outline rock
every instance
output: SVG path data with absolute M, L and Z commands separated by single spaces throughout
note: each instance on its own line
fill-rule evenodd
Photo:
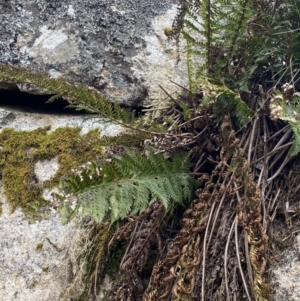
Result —
M 124 104 L 134 106 L 159 100 L 165 96 L 157 84 L 160 84 L 171 93 L 179 88 L 170 82 L 170 79 L 184 86 L 187 82 L 185 57 L 184 53 L 176 66 L 177 54 L 175 41 L 169 41 L 164 34 L 164 27 L 171 26 L 176 13 L 177 6 L 174 0 L 161 1 L 157 0 L 88 0 L 84 1 L 76 0 L 38 0 L 34 1 L 26 0 L 12 0 L 8 1 L 0 1 L 0 20 L 1 24 L 0 35 L 0 64 L 9 62 L 17 66 L 22 66 L 36 72 L 45 71 L 52 77 L 56 78 L 61 76 L 72 82 L 84 83 L 100 90 L 110 99 Z M 20 85 L 21 90 L 30 92 L 39 93 L 26 85 Z M 0 87 L 6 87 L 1 82 Z
M 30 223 L 19 208 L 11 214 L 10 209 L 4 198 L 3 193 L 0 193 L 0 200 L 3 204 L 3 212 L 0 218 L 0 297 L 0 301 L 30 301 L 34 300 L 45 301 L 52 301 L 61 300 L 62 295 L 66 288 L 72 280 L 73 275 L 77 272 L 76 257 L 80 249 L 82 239 L 85 234 L 78 223 L 74 221 L 66 225 L 62 225 L 57 213 L 53 212 L 50 218 L 40 222 Z M 80 287 L 76 288 L 80 291 Z
M 41 127 L 45 127 L 50 126 L 52 131 L 58 128 L 67 126 L 72 127 L 80 127 L 82 128 L 81 132 L 84 134 L 88 132 L 93 129 L 97 129 L 101 132 L 102 136 L 113 136 L 118 134 L 122 130 L 121 126 L 120 126 L 105 122 L 105 121 L 93 118 L 87 119 L 88 115 L 69 115 L 59 114 L 61 115 L 53 114 L 47 114 L 31 113 L 23 112 L 16 110 L 9 110 L 0 108 L 0 128 L 14 128 L 15 130 L 30 131 Z
M 300 288 L 299 284 L 300 274 L 300 234 L 295 239 L 294 246 L 284 251 L 282 255 L 282 259 L 280 263 L 274 268 L 270 274 L 271 283 L 274 287 L 275 292 L 274 296 L 273 301 L 283 301 L 281 300 L 290 301 L 295 301 L 300 300 Z
M 34 168 L 34 173 L 39 183 L 43 183 L 45 181 L 49 180 L 55 175 L 59 168 L 59 164 L 57 156 L 52 159 L 48 160 L 39 160 L 35 163 Z
M 3 191 L 2 183 L 0 181 L 0 204 L 3 210 L 0 219 L 0 301 L 30 301 L 34 300 L 45 301 L 73 300 L 72 296 L 80 294 L 84 288 L 81 278 L 84 271 L 83 266 L 79 267 L 77 260 L 78 253 L 82 251 L 82 242 L 87 240 L 87 228 L 83 229 L 79 220 L 72 220 L 69 224 L 63 225 L 55 208 L 52 192 L 59 192 L 55 188 L 51 190 L 45 188 L 43 197 L 52 202 L 52 206 L 49 218 L 33 222 L 18 208 L 12 213 Z M 30 131 L 42 127 L 51 126 L 52 130 L 62 127 L 69 126 L 73 127 L 82 126 L 82 133 L 86 133 L 92 129 L 97 128 L 105 135 L 115 135 L 121 131 L 120 127 L 97 120 L 90 119 L 83 122 L 87 115 L 63 115 L 30 113 L 0 109 L 0 122 L 1 128 L 9 127 L 18 130 L 26 130 Z M 38 183 L 42 183 L 54 176 L 58 168 L 58 162 L 57 158 L 46 160 L 38 160 L 34 166 L 34 172 Z M 74 277 L 77 279 L 74 286 Z

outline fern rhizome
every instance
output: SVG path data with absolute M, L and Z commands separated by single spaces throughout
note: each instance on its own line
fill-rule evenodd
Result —
M 107 300 L 179 301 L 206 300 L 250 300 L 266 301 L 272 299 L 272 285 L 267 283 L 268 273 L 274 265 L 280 251 L 273 241 L 280 241 L 284 246 L 293 241 L 293 233 L 299 231 L 299 212 L 287 211 L 285 200 L 289 199 L 289 206 L 297 208 L 299 181 L 296 167 L 300 164 L 299 97 L 300 32 L 297 27 L 300 21 L 299 5 L 297 1 L 245 0 L 196 1 L 180 0 L 177 15 L 171 28 L 163 29 L 170 39 L 175 39 L 175 44 L 186 43 L 186 50 L 189 87 L 178 86 L 177 96 L 166 93 L 168 100 L 163 106 L 144 109 L 145 116 L 136 119 L 135 114 L 107 101 L 103 95 L 91 88 L 69 84 L 63 79 L 52 79 L 10 66 L 0 66 L 0 81 L 28 84 L 39 87 L 48 93 L 67 99 L 72 107 L 83 109 L 123 126 L 126 130 L 117 137 L 100 139 L 99 144 L 108 148 L 105 160 L 95 161 L 83 169 L 79 169 L 60 185 L 65 189 L 61 199 L 61 212 L 66 221 L 79 214 L 91 230 L 90 247 L 82 257 L 88 259 L 87 280 L 84 292 L 74 300 L 102 299 Z M 104 292 L 100 285 L 108 274 L 113 288 Z M 280 227 L 281 238 L 276 237 L 276 227 Z M 121 148 L 123 144 L 130 146 L 126 149 Z

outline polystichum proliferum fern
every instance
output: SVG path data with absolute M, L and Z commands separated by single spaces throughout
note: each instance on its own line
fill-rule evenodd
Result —
M 293 145 L 289 156 L 294 156 L 300 153 L 300 125 L 299 121 L 300 107 L 300 93 L 295 91 L 295 86 L 287 83 L 281 86 L 281 91 L 276 90 L 271 97 L 269 106 L 270 112 L 270 118 L 273 120 L 281 119 L 288 123 L 293 133 Z
M 150 205 L 159 199 L 167 210 L 171 210 L 174 204 L 182 204 L 184 200 L 189 199 L 192 193 L 193 181 L 189 173 L 189 161 L 187 156 L 174 156 L 171 161 L 161 154 L 156 155 L 152 152 L 147 156 L 143 156 L 136 152 L 131 151 L 127 149 L 127 153 L 124 157 L 115 156 L 111 163 L 101 169 L 94 165 L 80 173 L 71 177 L 68 184 L 71 189 L 71 193 L 75 194 L 77 198 L 77 204 L 74 212 L 81 208 L 80 212 L 85 216 L 92 216 L 96 222 L 100 222 L 109 214 L 112 222 L 143 211 Z M 71 204 L 66 200 L 63 207 L 63 215 L 70 212 Z
M 56 78 L 50 78 L 47 74 L 43 73 L 36 74 L 24 68 L 20 68 L 12 65 L 6 65 L 0 64 L 0 81 L 18 84 L 20 83 L 41 89 L 44 94 L 55 94 L 47 102 L 51 102 L 58 98 L 62 98 L 68 101 L 69 105 L 67 107 L 77 110 L 81 110 L 98 115 L 100 117 L 104 118 L 113 123 L 120 124 L 123 126 L 133 124 L 135 120 L 134 113 L 122 108 L 118 105 L 109 101 L 98 91 L 94 88 L 82 85 L 72 85 L 62 78 L 54 79 Z
M 224 108 L 229 108 L 239 125 L 245 125 L 254 114 L 241 97 L 238 91 L 235 91 L 227 84 L 225 79 L 229 76 L 229 71 L 227 71 L 228 59 L 228 53 L 232 53 L 234 49 L 238 34 L 244 27 L 247 19 L 246 8 L 246 2 L 242 0 L 231 1 L 230 3 L 224 2 L 213 2 L 209 0 L 195 1 L 181 0 L 179 9 L 169 36 L 178 39 L 181 32 L 186 43 L 187 67 L 190 92 L 197 93 L 202 90 L 204 97 L 204 102 L 215 102 L 215 107 L 214 114 L 218 122 L 224 117 Z M 234 11 L 234 17 L 228 13 Z

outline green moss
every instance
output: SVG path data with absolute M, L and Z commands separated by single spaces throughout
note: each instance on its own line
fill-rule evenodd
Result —
M 33 131 L 17 131 L 13 129 L 3 129 L 0 133 L 0 168 L 2 175 L 4 190 L 8 201 L 12 206 L 12 210 L 19 206 L 23 208 L 24 212 L 39 215 L 45 212 L 47 201 L 42 198 L 43 191 L 46 187 L 50 189 L 58 185 L 63 176 L 68 176 L 72 170 L 89 161 L 93 161 L 100 157 L 102 153 L 102 149 L 99 144 L 100 135 L 98 130 L 93 130 L 84 135 L 79 134 L 81 130 L 79 127 L 73 128 L 67 127 L 59 128 L 49 133 L 50 127 L 46 127 L 37 129 Z M 34 173 L 34 165 L 39 160 L 52 159 L 57 157 L 60 166 L 54 177 L 50 180 L 39 183 Z
M 47 266 L 45 267 L 42 268 L 42 269 L 44 273 L 48 273 L 49 271 L 49 267 Z
M 115 279 L 116 276 L 118 271 L 119 271 L 120 264 L 124 256 L 127 246 L 127 244 L 122 244 L 120 243 L 115 246 L 113 252 L 111 252 L 110 257 L 111 255 L 110 260 L 109 260 L 105 269 L 105 273 L 107 273 L 111 278 Z
M 40 243 L 36 245 L 36 248 L 35 248 L 37 252 L 41 252 L 43 248 L 43 243 Z

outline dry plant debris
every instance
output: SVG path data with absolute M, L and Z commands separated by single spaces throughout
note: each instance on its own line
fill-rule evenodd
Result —
M 201 107 L 202 94 L 192 95 L 185 91 L 191 114 L 187 120 L 177 105 L 165 107 L 165 114 L 161 114 L 161 124 L 167 119 L 173 119 L 167 135 L 154 135 L 144 143 L 150 145 L 159 153 L 164 152 L 170 155 L 174 152 L 189 151 L 192 159 L 193 171 L 198 183 L 194 200 L 172 220 L 167 217 L 160 202 L 155 203 L 141 215 L 128 218 L 127 222 L 114 229 L 112 242 L 121 242 L 125 245 L 124 254 L 118 268 L 113 287 L 104 300 L 140 300 L 144 301 L 157 300 L 229 300 L 272 300 L 272 288 L 267 281 L 269 269 L 279 260 L 279 248 L 274 244 L 279 244 L 283 248 L 292 242 L 293 236 L 299 229 L 297 218 L 300 212 L 297 202 L 299 159 L 290 159 L 293 138 L 291 129 L 281 121 L 273 121 L 267 113 L 257 103 L 256 114 L 247 125 L 237 131 L 233 118 L 226 111 L 219 126 L 212 122 L 213 104 Z M 109 252 L 114 253 L 114 243 L 109 243 Z

